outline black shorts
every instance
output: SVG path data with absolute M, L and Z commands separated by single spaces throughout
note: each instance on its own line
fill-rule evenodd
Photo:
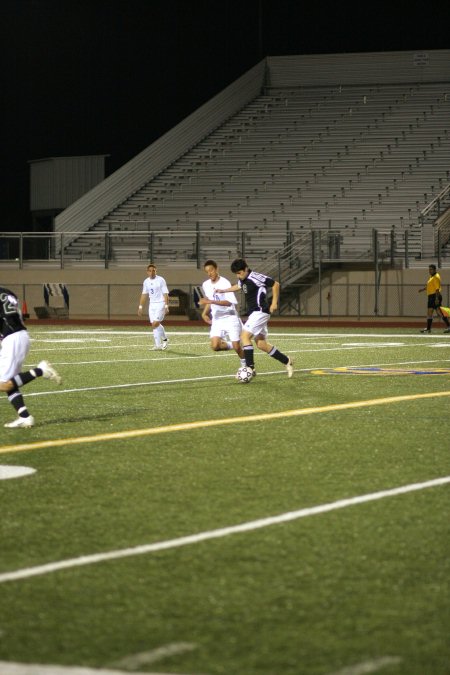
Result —
M 442 301 L 442 297 L 440 293 L 436 293 L 427 296 L 427 307 L 430 308 L 434 309 L 440 306 Z

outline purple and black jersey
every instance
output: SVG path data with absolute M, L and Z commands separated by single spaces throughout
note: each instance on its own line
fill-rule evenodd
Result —
M 275 282 L 274 279 L 264 274 L 250 270 L 250 272 L 244 280 L 238 280 L 238 284 L 245 294 L 247 306 L 247 313 L 250 314 L 255 311 L 261 311 L 270 314 L 269 308 L 269 304 L 267 300 L 267 288 L 273 287 Z
M 13 333 L 24 330 L 27 330 L 22 320 L 22 317 L 17 296 L 13 292 L 6 288 L 0 286 L 0 335 L 2 339 Z

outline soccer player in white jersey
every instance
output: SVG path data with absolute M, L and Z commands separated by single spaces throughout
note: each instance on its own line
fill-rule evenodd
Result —
M 209 278 L 202 285 L 204 297 L 199 300 L 199 304 L 203 307 L 202 318 L 210 327 L 210 340 L 211 348 L 215 351 L 225 351 L 234 348 L 241 361 L 241 365 L 245 367 L 245 360 L 240 341 L 240 336 L 242 329 L 242 324 L 237 311 L 238 302 L 234 293 L 223 294 L 220 289 L 230 287 L 230 282 L 219 274 L 218 265 L 214 260 L 210 259 L 204 263 L 204 269 Z
M 139 302 L 138 315 L 142 315 L 144 305 L 148 297 L 149 300 L 149 320 L 153 330 L 154 342 L 154 350 L 167 349 L 168 345 L 168 339 L 164 328 L 162 322 L 165 316 L 169 311 L 169 291 L 165 279 L 157 274 L 156 266 L 151 262 L 147 267 L 148 278 L 144 280 L 142 291 Z
M 284 365 L 287 371 L 288 377 L 292 377 L 294 371 L 292 359 L 281 352 L 267 341 L 268 331 L 267 327 L 271 314 L 277 309 L 278 305 L 280 286 L 279 282 L 268 276 L 251 270 L 244 259 L 235 259 L 231 265 L 231 271 L 236 275 L 238 280 L 237 284 L 226 288 L 224 292 L 234 292 L 242 289 L 246 297 L 248 317 L 243 327 L 241 339 L 247 366 L 253 369 L 255 376 L 253 338 L 258 348 Z M 267 295 L 267 288 L 272 288 L 272 296 L 270 304 Z

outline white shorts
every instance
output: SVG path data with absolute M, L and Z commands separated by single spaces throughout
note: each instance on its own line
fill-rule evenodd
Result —
M 0 381 L 6 382 L 16 375 L 21 372 L 23 363 L 29 351 L 30 343 L 29 335 L 27 330 L 21 330 L 7 336 L 2 340 L 0 354 Z
M 250 314 L 242 329 L 250 333 L 254 336 L 260 335 L 264 338 L 266 338 L 268 334 L 268 330 L 267 326 L 271 315 L 264 312 L 259 311 L 255 311 Z
M 210 338 L 217 337 L 224 338 L 227 334 L 232 342 L 239 341 L 242 330 L 242 323 L 240 319 L 236 314 L 215 319 L 212 323 L 210 330 Z
M 149 308 L 149 319 L 151 323 L 155 321 L 162 322 L 164 319 L 166 311 L 165 308 L 165 303 L 159 303 L 151 302 Z

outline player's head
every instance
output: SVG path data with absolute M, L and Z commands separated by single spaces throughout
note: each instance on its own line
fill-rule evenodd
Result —
M 436 272 L 437 270 L 436 265 L 432 264 L 429 267 L 429 272 L 432 277 Z
M 217 264 L 214 260 L 210 259 L 208 259 L 204 264 L 204 268 L 205 272 L 211 281 L 215 282 L 219 277 L 218 268 Z
M 240 280 L 244 280 L 248 275 L 249 271 L 250 271 L 246 262 L 244 259 L 235 259 L 231 265 L 231 270 Z
M 150 263 L 147 267 L 147 272 L 150 277 L 151 278 L 155 278 L 156 274 L 156 266 L 152 263 Z

